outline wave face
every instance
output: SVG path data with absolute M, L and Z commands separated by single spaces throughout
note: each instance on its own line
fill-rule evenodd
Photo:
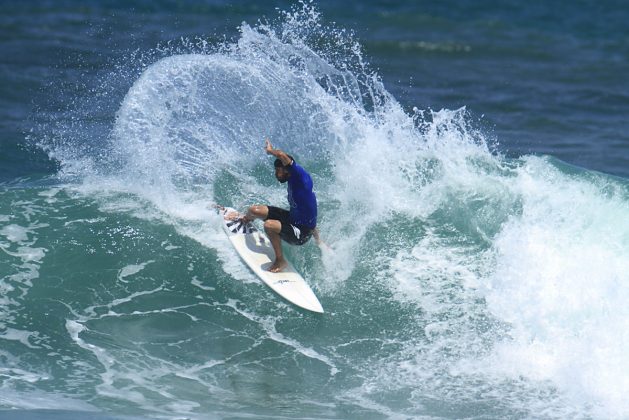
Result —
M 207 416 L 373 418 L 390 417 L 477 418 L 604 418 L 628 416 L 629 288 L 629 189 L 625 180 L 569 166 L 547 155 L 507 159 L 494 150 L 465 110 L 404 110 L 365 62 L 359 46 L 346 31 L 323 26 L 316 11 L 306 4 L 271 24 L 242 25 L 238 41 L 207 50 L 172 54 L 148 66 L 126 94 L 109 135 L 98 147 L 80 147 L 75 125 L 72 139 L 41 144 L 62 165 L 58 185 L 6 186 L 0 193 L 1 301 L 0 404 L 2 408 L 92 410 L 124 415 L 203 418 Z M 322 253 L 313 245 L 287 249 L 288 256 L 313 287 L 327 312 L 320 317 L 285 303 L 257 281 L 231 249 L 209 204 L 215 202 L 242 208 L 254 203 L 286 204 L 285 190 L 273 178 L 272 161 L 262 152 L 265 135 L 312 173 L 320 206 L 319 229 L 334 252 Z

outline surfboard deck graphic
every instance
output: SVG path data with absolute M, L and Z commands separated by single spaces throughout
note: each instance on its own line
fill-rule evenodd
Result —
M 307 310 L 323 314 L 323 309 L 317 297 L 303 278 L 294 268 L 289 261 L 286 268 L 278 273 L 268 271 L 276 257 L 270 241 L 264 232 L 259 231 L 252 223 L 244 223 L 239 219 L 241 215 L 234 208 L 224 207 L 218 207 L 223 219 L 222 226 L 230 241 L 240 256 L 249 267 L 265 284 L 282 297 L 295 305 Z

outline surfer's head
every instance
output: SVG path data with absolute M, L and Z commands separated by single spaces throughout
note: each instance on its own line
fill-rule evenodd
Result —
M 283 183 L 287 182 L 289 177 L 290 177 L 290 173 L 286 165 L 285 167 L 280 159 L 275 159 L 274 165 L 275 169 L 275 173 L 276 179 L 281 183 Z M 290 155 L 286 155 L 291 159 L 291 164 L 294 159 Z

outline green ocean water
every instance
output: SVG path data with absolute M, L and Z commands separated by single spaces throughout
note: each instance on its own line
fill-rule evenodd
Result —
M 320 229 L 335 251 L 325 256 L 313 243 L 286 253 L 317 293 L 326 312 L 322 316 L 292 307 L 259 282 L 232 251 L 215 214 L 204 206 L 206 197 L 170 208 L 128 193 L 46 185 L 3 189 L 0 209 L 3 292 L 2 404 L 6 407 L 64 409 L 81 418 L 83 410 L 156 418 L 279 418 L 377 418 L 402 416 L 461 417 L 480 412 L 489 417 L 579 416 L 593 409 L 589 404 L 572 403 L 548 377 L 513 376 L 513 359 L 519 360 L 530 374 L 536 372 L 540 347 L 564 341 L 570 330 L 604 337 L 611 332 L 609 306 L 621 307 L 623 297 L 605 296 L 600 308 L 575 285 L 593 279 L 572 270 L 606 270 L 609 280 L 591 284 L 589 290 L 603 295 L 617 280 L 624 263 L 617 255 L 628 234 L 616 224 L 614 247 L 599 241 L 609 224 L 598 213 L 601 205 L 607 215 L 626 209 L 626 184 L 598 175 L 590 175 L 545 159 L 532 158 L 497 168 L 488 154 L 485 162 L 470 163 L 468 168 L 481 179 L 448 179 L 427 215 L 387 208 L 385 215 L 364 226 L 323 222 Z M 584 216 L 567 223 L 561 190 L 573 191 Z M 344 216 L 343 206 L 321 193 L 322 206 L 339 219 L 367 216 L 359 213 Z M 575 252 L 591 255 L 583 264 L 569 262 L 553 265 L 539 258 L 553 251 L 553 258 L 570 260 Z M 589 348 L 591 344 L 574 335 L 564 357 Z M 546 231 L 539 212 L 556 217 L 554 231 Z M 594 316 L 596 330 L 585 328 L 578 320 Z M 537 336 L 532 343 L 517 334 L 526 334 L 529 327 Z M 569 274 L 573 283 L 561 285 L 554 278 Z M 269 182 L 270 173 L 254 178 L 261 186 Z M 572 242 L 551 243 L 558 236 L 571 236 Z M 554 198 L 539 202 L 540 190 Z M 281 200 L 281 188 L 267 187 Z M 547 294 L 533 305 L 542 288 Z M 313 165 L 314 174 L 326 168 Z
M 20 157 L 31 155 L 32 174 L 3 181 L 0 191 L 0 418 L 25 418 L 626 418 L 629 411 L 625 398 L 628 347 L 629 185 L 626 179 L 571 165 L 551 155 L 504 153 L 473 112 L 466 109 L 421 110 L 399 102 L 367 63 L 359 42 L 345 30 L 323 24 L 317 8 L 307 4 L 282 12 L 272 23 L 242 23 L 235 39 L 214 44 L 192 41 L 135 53 L 131 70 L 119 63 L 113 74 L 95 77 L 93 94 L 76 99 L 75 112 L 56 120 L 43 105 L 28 138 L 35 151 L 20 148 Z M 312 174 L 319 203 L 318 227 L 332 251 L 323 253 L 315 244 L 285 248 L 287 256 L 320 298 L 325 314 L 314 314 L 290 305 L 262 284 L 243 264 L 225 236 L 212 202 L 243 209 L 254 203 L 286 204 L 286 190 L 273 177 L 272 160 L 262 150 L 267 135 Z M 122 90 L 118 104 L 106 98 Z

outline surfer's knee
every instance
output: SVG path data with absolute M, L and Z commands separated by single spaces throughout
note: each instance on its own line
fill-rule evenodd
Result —
M 247 214 L 256 218 L 262 219 L 266 218 L 268 214 L 268 210 L 267 206 L 261 205 L 254 205 L 249 207 Z
M 267 233 L 274 233 L 279 234 L 281 230 L 281 222 L 277 220 L 275 220 L 269 219 L 264 222 L 264 228 Z

